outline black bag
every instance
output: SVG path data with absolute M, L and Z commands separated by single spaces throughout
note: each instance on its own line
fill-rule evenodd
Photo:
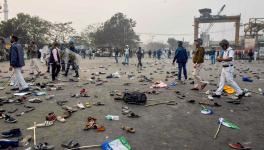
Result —
M 124 94 L 123 99 L 124 102 L 130 104 L 142 105 L 146 104 L 147 100 L 147 97 L 145 93 L 135 92 L 128 92 Z

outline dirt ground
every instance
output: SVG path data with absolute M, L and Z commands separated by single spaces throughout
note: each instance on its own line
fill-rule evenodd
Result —
M 109 94 L 110 91 L 116 90 L 123 91 L 127 88 L 129 92 L 138 90 L 143 92 L 149 90 L 152 83 L 146 83 L 138 82 L 138 75 L 144 75 L 148 77 L 153 77 L 155 81 L 161 80 L 168 84 L 175 80 L 171 78 L 166 82 L 165 80 L 167 71 L 175 71 L 178 69 L 171 65 L 172 60 L 166 59 L 161 60 L 155 65 L 154 59 L 145 58 L 142 63 L 145 67 L 141 73 L 138 73 L 135 65 L 137 60 L 133 58 L 129 66 L 124 66 L 120 63 L 115 65 L 114 58 L 97 58 L 94 60 L 83 60 L 80 66 L 81 77 L 79 82 L 64 82 L 64 90 L 47 92 L 56 96 L 51 100 L 45 100 L 45 96 L 39 96 L 44 102 L 37 104 L 25 103 L 28 105 L 37 107 L 35 111 L 26 114 L 20 117 L 16 117 L 17 113 L 24 111 L 23 105 L 7 104 L 0 107 L 7 110 L 18 108 L 18 111 L 11 115 L 19 121 L 14 124 L 5 123 L 4 120 L 0 120 L 0 132 L 14 128 L 21 128 L 24 135 L 32 134 L 32 131 L 25 130 L 35 122 L 39 123 L 44 122 L 46 115 L 50 112 L 55 112 L 56 115 L 60 115 L 64 112 L 56 103 L 57 100 L 68 100 L 67 106 L 73 106 L 80 102 L 102 102 L 106 104 L 105 106 L 93 106 L 84 110 L 80 110 L 75 113 L 64 123 L 56 122 L 52 127 L 40 128 L 37 129 L 37 142 L 47 142 L 55 145 L 56 150 L 64 149 L 60 146 L 63 141 L 71 139 L 75 139 L 82 145 L 88 145 L 101 144 L 106 140 L 113 140 L 122 135 L 126 137 L 133 150 L 229 150 L 228 143 L 235 143 L 237 142 L 249 144 L 255 150 L 264 150 L 264 119 L 263 115 L 264 109 L 264 96 L 252 93 L 252 97 L 246 97 L 242 99 L 242 103 L 238 105 L 230 104 L 224 101 L 228 98 L 215 99 L 214 101 L 222 105 L 221 107 L 213 107 L 214 115 L 204 115 L 200 113 L 201 107 L 197 102 L 208 98 L 204 93 L 189 90 L 192 86 L 189 79 L 185 85 L 177 84 L 173 90 L 163 89 L 157 89 L 161 93 L 157 95 L 147 95 L 149 99 L 153 99 L 161 101 L 176 100 L 177 105 L 161 105 L 149 107 L 133 105 L 127 105 L 122 102 L 116 102 Z M 252 63 L 236 61 L 236 80 L 241 87 L 256 91 L 260 88 L 264 89 L 264 73 L 263 62 L 259 63 L 256 62 Z M 201 74 L 204 79 L 213 83 L 218 83 L 220 68 L 219 64 L 213 65 L 209 65 L 209 61 L 205 61 L 205 68 Z M 88 131 L 83 131 L 86 120 L 90 115 L 98 119 L 97 123 L 106 126 L 106 132 Z M 223 126 L 216 140 L 212 139 L 218 127 L 218 120 L 221 116 L 240 126 L 240 130 L 231 129 Z M 100 72 L 98 71 L 107 73 L 98 77 L 109 81 L 100 86 L 89 84 L 79 88 L 78 85 L 88 82 L 88 78 L 92 77 L 91 73 Z M 132 119 L 122 115 L 122 106 L 128 106 L 132 111 L 141 116 L 140 118 Z M 92 97 L 86 98 L 73 98 L 69 95 L 79 92 L 81 88 L 88 89 L 88 94 Z M 1 81 L 6 81 L 10 73 L 2 73 L 8 70 L 8 63 L 0 63 L 1 69 Z M 127 72 L 118 79 L 106 79 L 106 76 L 117 71 Z M 136 133 L 132 134 L 119 129 L 124 125 L 136 128 Z M 104 118 L 108 114 L 121 116 L 119 121 L 109 121 Z M 248 75 L 253 77 L 253 83 L 243 82 L 240 75 Z M 0 96 L 9 96 L 4 92 L 9 91 L 10 86 L 5 89 L 0 91 Z M 208 85 L 204 91 L 217 89 L 215 85 Z M 174 90 L 176 90 L 185 95 L 184 99 L 180 99 Z M 136 75 L 133 80 L 129 79 L 127 74 L 132 72 Z M 190 78 L 191 76 L 191 59 L 188 64 L 188 72 Z M 23 75 L 28 76 L 28 68 L 29 64 L 28 61 Z M 252 72 L 257 72 L 260 79 L 257 79 L 252 76 Z M 45 81 L 42 76 L 35 82 L 40 82 Z M 191 104 L 186 101 L 195 100 L 197 104 Z M 46 69 L 44 64 L 40 64 L 44 73 Z M 61 74 L 60 80 L 67 80 Z M 75 74 L 72 70 L 68 78 Z M 123 86 L 127 82 L 132 84 L 129 86 Z M 249 71 L 242 72 L 241 70 L 249 68 Z M 107 69 L 98 67 L 103 64 Z M 17 148 L 21 150 L 26 148 Z

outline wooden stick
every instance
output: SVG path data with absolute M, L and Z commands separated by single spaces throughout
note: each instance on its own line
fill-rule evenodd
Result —
M 88 146 L 84 146 L 75 148 L 67 149 L 68 150 L 74 150 L 83 149 L 92 148 L 101 147 L 101 145 L 92 145 Z
M 216 139 L 218 134 L 220 131 L 220 130 L 222 123 L 220 123 L 217 130 L 216 135 L 215 133 L 214 139 Z
M 36 145 L 36 122 L 34 122 L 33 135 L 34 145 Z

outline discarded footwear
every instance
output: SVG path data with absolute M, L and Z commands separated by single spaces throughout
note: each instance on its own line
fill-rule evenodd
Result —
M 57 116 L 57 119 L 58 121 L 63 123 L 67 121 L 66 120 L 65 118 L 61 116 Z
M 124 126 L 120 129 L 122 129 L 128 132 L 129 133 L 135 133 L 135 129 L 130 127 Z
M 83 103 L 79 102 L 78 101 L 77 106 L 79 109 L 85 109 L 85 107 Z
M 133 118 L 139 118 L 140 116 L 136 114 L 133 112 L 132 112 L 126 117 Z
M 43 103 L 41 102 L 43 101 L 38 98 L 35 98 L 27 100 L 31 103 Z
M 189 100 L 186 102 L 193 104 L 195 104 L 195 100 Z
M 93 103 L 93 105 L 98 106 L 104 106 L 105 104 L 101 102 L 95 102 L 97 103 Z
M 106 130 L 104 126 L 98 126 L 97 124 L 97 130 L 98 132 L 102 132 Z
M 7 138 L 11 138 L 18 137 L 22 135 L 21 131 L 18 127 L 17 129 L 12 129 L 8 131 L 2 132 L 1 135 L 2 137 Z
M 20 142 L 22 146 L 24 146 L 28 145 L 32 138 L 32 136 L 30 135 L 28 135 L 24 137 Z
M 16 123 L 18 121 L 16 119 L 8 115 L 4 115 L 5 122 L 10 123 Z
M 214 93 L 211 95 L 213 98 L 221 98 L 221 95 L 216 95 L 218 94 Z
M 90 102 L 86 102 L 85 105 L 87 108 L 93 107 L 92 106 Z
M 199 88 L 193 87 L 195 88 L 191 88 L 190 90 L 199 91 Z
M 72 149 L 70 148 L 76 148 L 80 146 L 80 145 L 77 141 L 73 140 L 68 140 L 70 141 L 62 142 L 64 143 L 60 145 L 64 148 Z
M 39 143 L 39 144 L 34 146 L 34 149 L 37 150 L 53 150 L 54 149 L 54 145 L 50 145 L 47 143 Z
M 203 90 L 207 85 L 207 83 L 203 83 L 201 86 L 201 89 L 199 90 Z
M 49 116 L 46 116 L 46 121 L 53 121 L 53 122 L 57 120 L 57 118 L 54 112 L 52 112 L 47 115 Z
M 228 144 L 229 147 L 234 149 L 241 150 L 249 150 L 252 148 L 248 147 L 244 147 L 242 144 L 238 143 L 234 143 L 236 144 Z

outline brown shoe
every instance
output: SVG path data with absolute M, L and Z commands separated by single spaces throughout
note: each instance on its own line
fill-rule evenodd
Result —
M 198 91 L 200 89 L 196 87 L 193 88 L 189 89 L 191 90 Z

